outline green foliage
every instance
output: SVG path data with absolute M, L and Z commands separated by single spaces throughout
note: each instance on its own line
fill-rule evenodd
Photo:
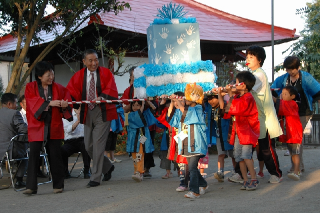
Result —
M 235 76 L 240 72 L 248 69 L 245 65 L 246 62 L 244 61 L 235 62 L 227 61 L 226 63 L 226 57 L 224 56 L 220 62 L 217 71 L 218 78 L 216 83 L 220 86 L 224 86 L 230 83 L 234 80 L 235 80 Z
M 295 43 L 287 50 L 285 52 L 291 50 L 290 54 L 296 55 L 303 62 L 301 68 L 306 71 L 310 72 L 315 78 L 315 79 L 320 80 L 320 22 L 320 0 L 314 0 L 313 3 L 307 3 L 308 10 L 305 17 L 306 19 L 306 25 L 305 29 L 301 33 L 301 39 Z
M 118 134 L 117 139 L 116 148 L 115 153 L 121 154 L 126 153 L 126 147 L 127 135 L 127 131 L 124 131 L 123 134 Z M 155 138 L 154 144 L 155 150 L 154 152 L 156 153 L 160 151 L 160 146 L 162 138 L 163 130 L 164 129 L 157 128 Z

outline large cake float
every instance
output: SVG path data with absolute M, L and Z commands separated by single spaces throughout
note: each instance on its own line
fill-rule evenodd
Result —
M 215 67 L 211 60 L 201 61 L 199 26 L 195 17 L 185 17 L 186 13 L 183 6 L 170 3 L 158 10 L 157 18 L 150 25 L 147 30 L 148 54 L 149 64 L 144 64 L 138 67 L 134 71 L 134 79 L 135 96 L 142 98 L 159 96 L 164 95 L 170 95 L 178 91 L 184 91 L 187 84 L 195 82 L 202 87 L 204 91 L 209 91 L 216 86 L 215 82 L 216 80 Z

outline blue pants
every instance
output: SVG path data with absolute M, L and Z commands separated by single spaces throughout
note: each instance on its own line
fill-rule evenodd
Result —
M 197 167 L 198 167 L 198 162 L 199 160 L 203 155 L 202 156 L 198 155 L 199 156 L 187 157 L 187 159 L 190 175 L 190 180 L 189 187 L 190 191 L 195 192 L 193 193 L 199 194 L 199 187 L 206 187 L 207 185 L 207 183 L 200 173 Z

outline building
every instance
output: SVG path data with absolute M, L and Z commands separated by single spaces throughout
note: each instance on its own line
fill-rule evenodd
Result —
M 130 5 L 132 10 L 125 10 L 116 15 L 112 13 L 101 13 L 91 17 L 83 23 L 76 34 L 78 36 L 81 29 L 83 36 L 77 37 L 76 44 L 67 47 L 65 44 L 58 45 L 43 59 L 54 63 L 57 83 L 58 82 L 65 86 L 73 73 L 70 69 L 76 71 L 82 68 L 81 56 L 80 52 L 88 48 L 97 48 L 99 42 L 98 37 L 102 36 L 109 49 L 117 49 L 120 47 L 129 48 L 124 57 L 124 67 L 132 65 L 139 65 L 147 62 L 148 52 L 147 48 L 146 30 L 155 17 L 158 8 L 170 2 L 162 0 L 126 0 Z M 181 4 L 189 14 L 196 18 L 200 26 L 201 52 L 202 60 L 212 60 L 217 67 L 217 72 L 218 76 L 224 74 L 219 72 L 219 63 L 225 55 L 226 60 L 235 61 L 244 60 L 242 51 L 251 45 L 271 46 L 271 25 L 250 20 L 230 14 L 191 0 L 172 0 L 172 3 Z M 0 55 L 9 58 L 13 56 L 16 46 L 16 39 L 9 35 L 0 38 Z M 32 63 L 36 57 L 54 37 L 53 33 L 48 33 L 42 32 L 41 36 L 44 41 L 39 45 L 33 44 L 28 51 L 29 63 Z M 299 37 L 295 34 L 295 29 L 292 30 L 279 27 L 274 27 L 274 36 L 275 44 L 291 41 Z M 116 83 L 121 94 L 128 85 L 128 73 L 121 76 L 116 76 Z M 103 59 L 105 67 L 110 67 L 114 64 L 114 70 L 117 70 L 117 61 L 106 57 Z M 1 70 L 1 75 L 5 75 L 3 70 Z M 103 65 L 102 60 L 100 60 L 100 65 Z

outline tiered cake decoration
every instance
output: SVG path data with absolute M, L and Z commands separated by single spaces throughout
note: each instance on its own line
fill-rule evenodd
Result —
M 159 96 L 164 95 L 170 95 L 178 91 L 184 91 L 188 83 L 196 83 L 202 87 L 204 91 L 208 91 L 216 87 L 215 81 L 216 81 L 215 67 L 211 60 L 201 61 L 200 41 L 199 30 L 199 25 L 194 17 L 183 17 L 188 13 L 183 11 L 184 7 L 180 5 L 176 6 L 171 3 L 159 9 L 157 17 L 150 25 L 147 30 L 148 52 L 149 64 L 145 64 L 138 67 L 134 70 L 134 78 L 135 96 L 142 98 Z

